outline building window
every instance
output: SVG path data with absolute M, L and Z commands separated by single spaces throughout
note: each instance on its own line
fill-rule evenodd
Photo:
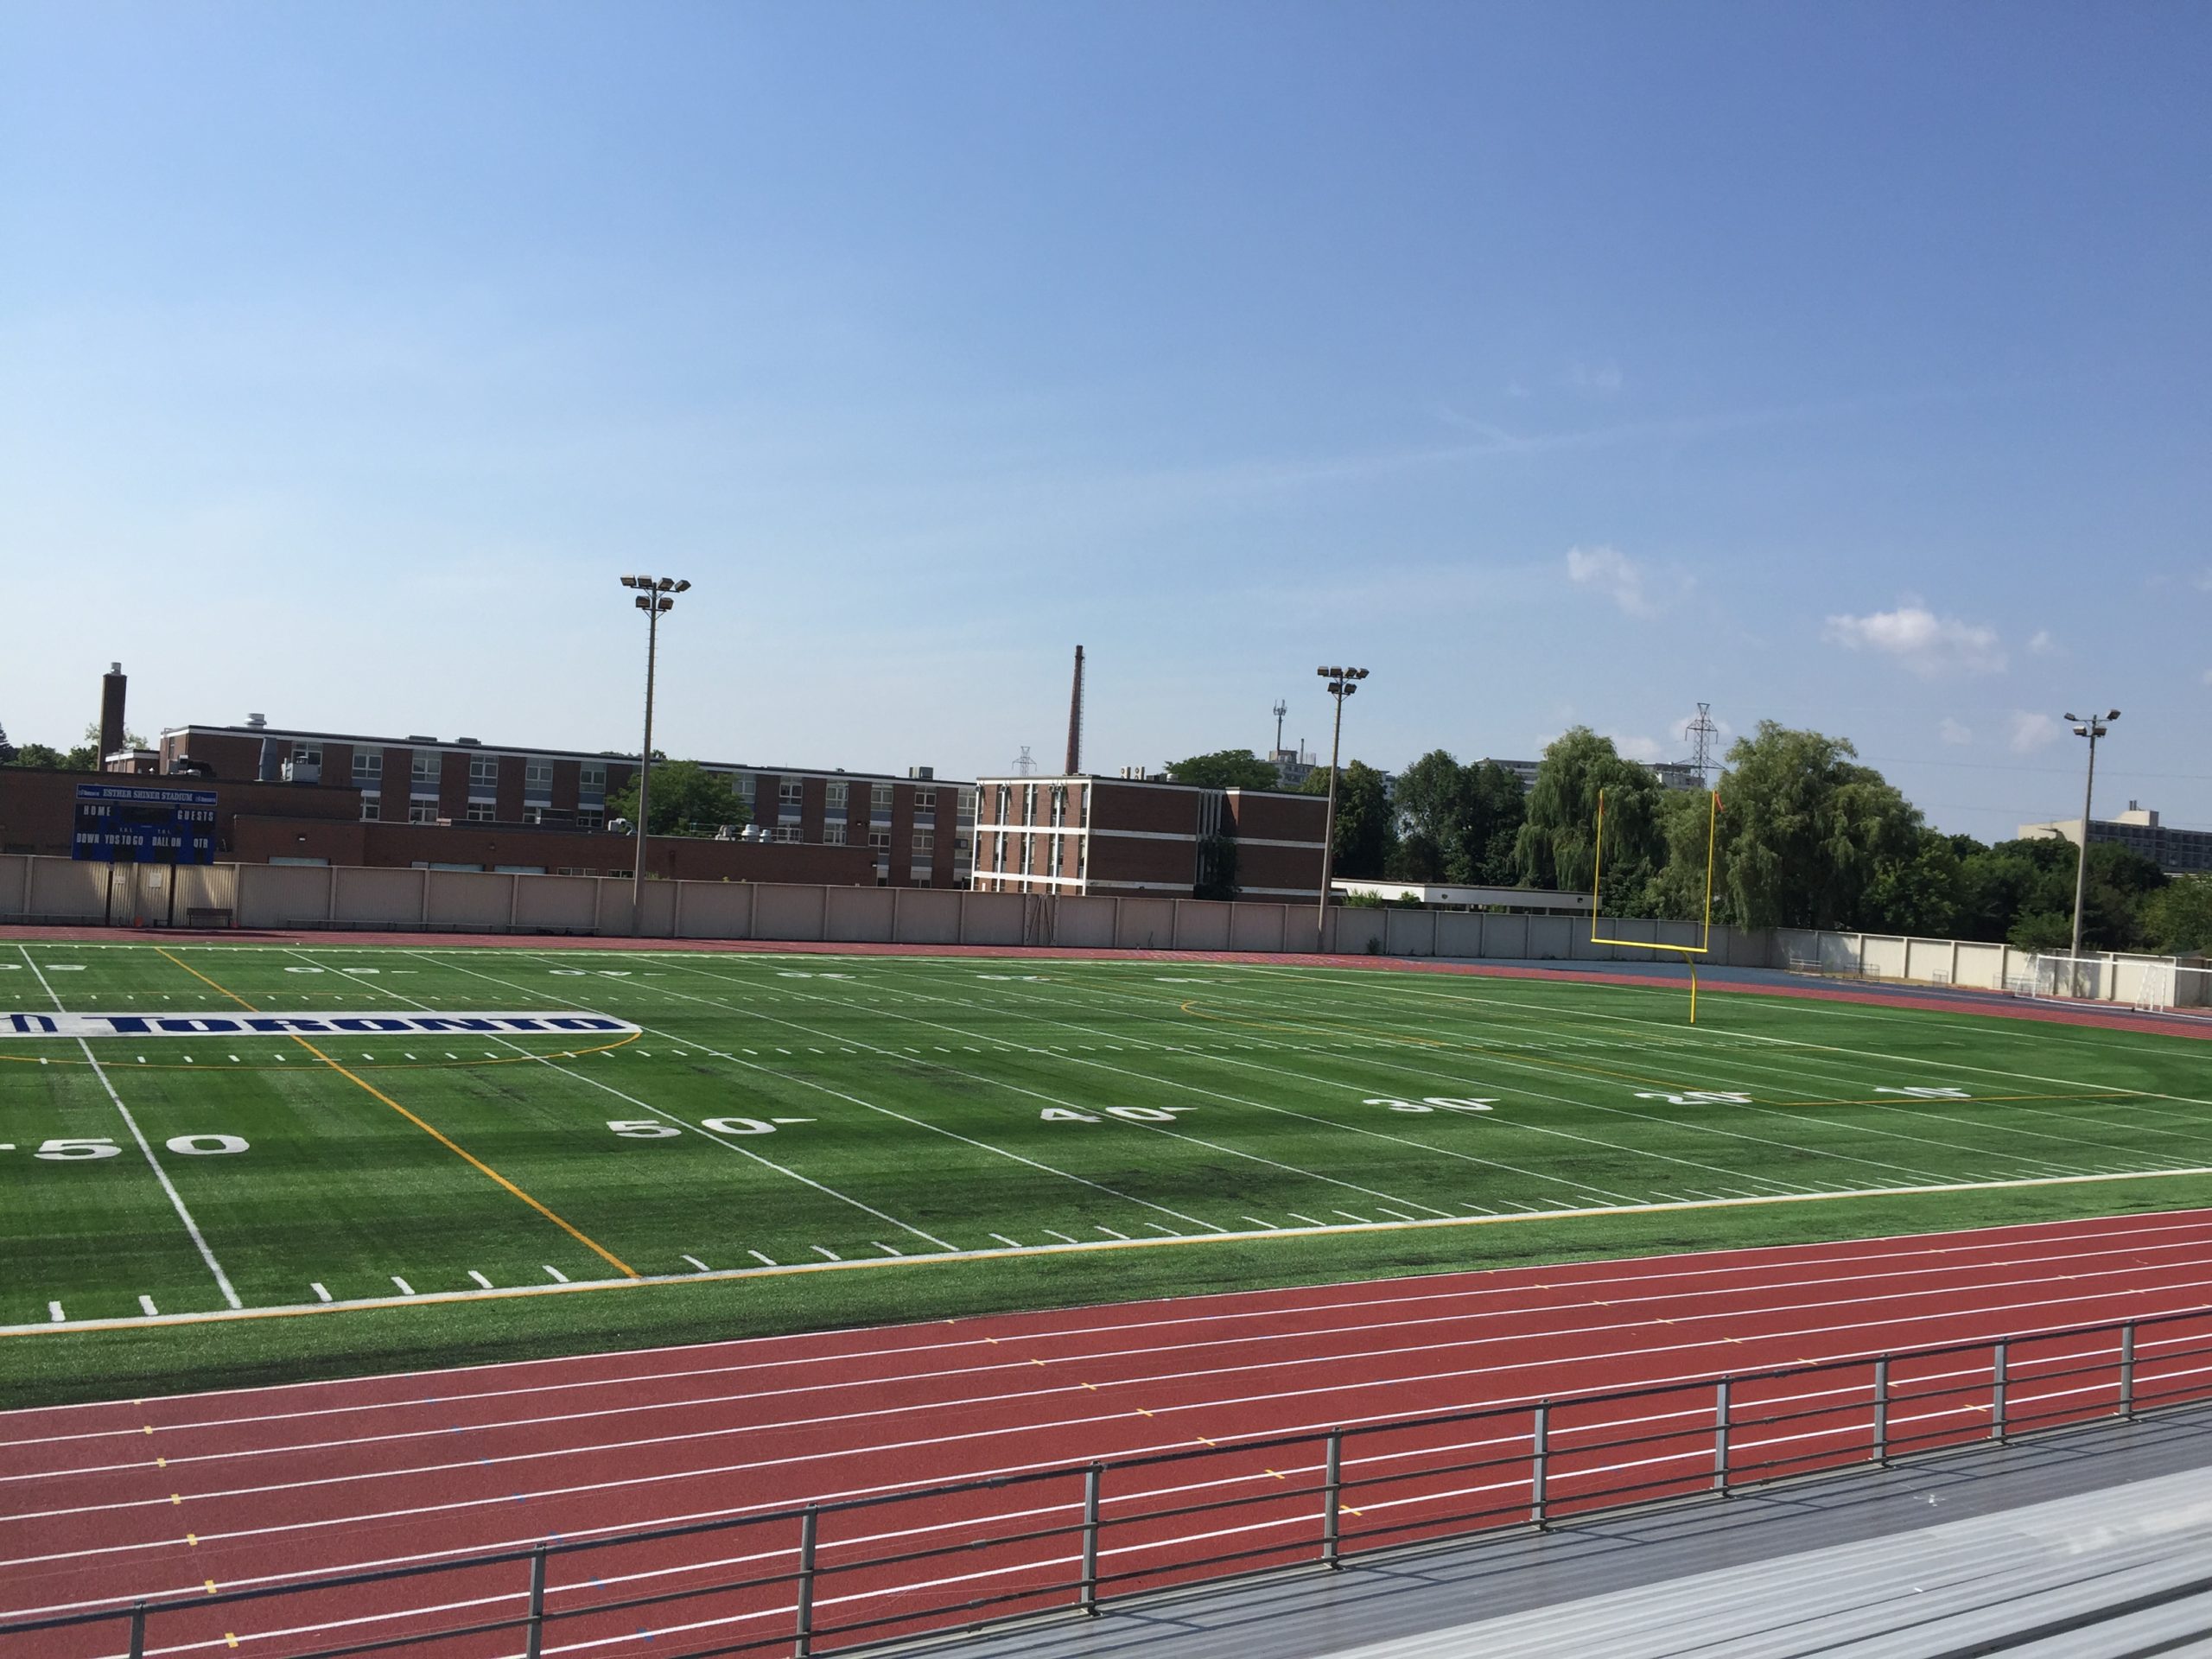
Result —
M 411 759 L 411 778 L 416 785 L 429 784 L 435 786 L 438 778 L 440 755 L 435 751 L 417 751 L 413 753 Z
M 471 756 L 469 762 L 469 780 L 472 786 L 479 785 L 497 785 L 498 762 L 496 757 L 486 756 Z
M 1064 849 L 1066 844 L 1066 837 L 1054 836 L 1051 843 L 1050 863 L 1050 873 L 1056 876 L 1060 874 L 1063 862 Z
M 1037 806 L 1037 785 L 1028 785 L 1024 786 L 1024 796 L 1022 821 L 1025 824 L 1036 822 Z
M 526 825 L 537 826 L 542 823 L 545 809 L 540 805 L 525 805 L 523 813 L 523 823 Z
M 604 813 L 602 810 L 587 809 L 579 810 L 576 815 L 576 821 L 579 827 L 586 830 L 597 831 L 604 827 Z
M 604 795 L 607 785 L 607 767 L 602 763 L 585 763 L 580 768 L 579 791 L 585 795 Z
M 320 766 L 322 760 L 322 753 L 318 744 L 300 742 L 295 744 L 292 758 L 296 764 Z
M 912 836 L 912 849 L 917 855 L 933 853 L 934 836 L 931 831 L 916 830 Z
M 380 752 L 356 749 L 352 758 L 352 774 L 356 782 L 380 779 L 383 768 L 383 756 Z
M 380 816 L 380 804 L 378 798 L 373 796 L 365 796 L 362 804 L 361 819 L 365 822 L 378 822 Z
M 493 803 L 487 801 L 471 800 L 466 808 L 466 822 L 495 822 L 495 806 Z
M 802 796 L 802 785 L 798 780 L 787 779 L 779 781 L 779 798 L 780 803 L 796 805 L 801 803 Z
M 873 816 L 887 816 L 891 810 L 892 802 L 892 786 L 887 784 L 878 784 L 871 786 L 871 812 Z
M 969 839 L 965 836 L 956 837 L 955 847 L 956 855 L 966 855 L 969 850 Z
M 916 789 L 913 795 L 913 806 L 918 812 L 925 810 L 935 810 L 937 791 L 934 788 Z
M 842 782 L 831 782 L 825 786 L 825 807 L 831 809 L 842 810 L 848 804 L 849 784 Z
M 410 803 L 408 822 L 416 824 L 432 824 L 437 822 L 437 808 L 434 803 Z
M 918 869 L 909 874 L 913 886 L 925 888 L 929 887 L 931 884 L 931 877 L 927 873 Z
M 1002 833 L 993 838 L 992 867 L 994 873 L 1002 873 L 1005 868 L 1006 850 L 1006 837 Z
M 545 760 L 529 760 L 524 762 L 524 784 L 526 790 L 537 791 L 550 791 L 552 782 L 552 761 Z
M 1026 877 L 1031 873 L 1033 858 L 1033 844 L 1032 838 L 1025 835 L 1021 839 L 1020 869 L 1022 875 Z
M 995 791 L 995 821 L 1003 823 L 1007 819 L 1011 786 L 1002 784 L 996 786 Z
M 772 837 L 775 842 L 782 843 L 796 843 L 801 840 L 801 830 L 799 826 L 795 824 L 779 824 L 774 829 Z
M 890 831 L 887 830 L 872 830 L 869 834 L 868 843 L 872 849 L 887 850 L 891 842 Z
M 823 844 L 839 846 L 846 845 L 846 826 L 842 823 L 826 823 L 823 829 Z

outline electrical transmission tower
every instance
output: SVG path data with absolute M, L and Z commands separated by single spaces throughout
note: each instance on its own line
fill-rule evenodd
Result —
M 1033 775 L 1037 764 L 1031 753 L 1030 746 L 1023 745 L 1014 764 L 1019 776 L 1025 778 Z
M 1687 726 L 1684 734 L 1693 741 L 1692 767 L 1698 772 L 1701 787 L 1711 788 L 1711 772 L 1718 764 L 1719 728 L 1711 717 L 1709 702 L 1699 702 L 1697 718 Z

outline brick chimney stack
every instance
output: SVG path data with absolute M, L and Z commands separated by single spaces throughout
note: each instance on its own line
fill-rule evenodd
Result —
M 99 753 L 95 764 L 104 768 L 107 757 L 124 747 L 125 740 L 125 700 L 127 680 L 119 662 L 116 662 L 103 677 L 99 729 Z

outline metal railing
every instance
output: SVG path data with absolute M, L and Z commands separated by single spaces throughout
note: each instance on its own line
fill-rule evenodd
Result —
M 132 1659 L 243 1647 L 265 1659 L 344 1659 L 378 1654 L 459 1659 L 543 1659 L 569 1651 L 629 1651 L 629 1639 L 650 1632 L 652 1653 L 678 1659 L 773 1652 L 810 1656 L 1052 1611 L 1095 1616 L 1115 1597 L 1300 1566 L 1335 1571 L 1363 1553 L 1396 1545 L 1558 1523 L 1628 1505 L 1682 1500 L 2212 1398 L 2212 1309 L 2112 1322 L 1265 1437 L 639 1530 L 573 1537 L 447 1560 L 0 1623 L 0 1659 Z

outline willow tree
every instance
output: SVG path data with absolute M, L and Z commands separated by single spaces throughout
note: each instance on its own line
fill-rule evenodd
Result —
M 1587 892 L 1597 870 L 1599 795 L 1604 793 L 1604 901 L 1608 911 L 1640 910 L 1665 850 L 1660 820 L 1661 785 L 1649 768 L 1620 756 L 1611 740 L 1577 725 L 1547 747 L 1526 802 L 1526 816 L 1515 841 L 1515 863 L 1525 883 L 1560 891 Z

